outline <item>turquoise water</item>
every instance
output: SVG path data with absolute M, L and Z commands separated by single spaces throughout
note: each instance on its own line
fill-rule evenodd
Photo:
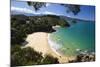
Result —
M 59 48 L 55 50 L 59 51 L 58 52 L 68 56 L 73 56 L 78 54 L 78 51 L 76 50 L 80 50 L 79 49 L 83 51 L 94 52 L 95 52 L 95 22 L 90 22 L 82 21 L 78 21 L 78 22 L 72 25 L 70 26 L 72 27 L 68 27 L 60 28 L 62 27 L 56 28 L 56 32 L 54 32 L 50 35 L 50 39 L 55 43 L 56 43 L 55 47 L 59 45 Z

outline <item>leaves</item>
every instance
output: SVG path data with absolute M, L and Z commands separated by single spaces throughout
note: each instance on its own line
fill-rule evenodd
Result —
M 77 15 L 80 11 L 80 6 L 78 5 L 68 5 L 69 10 L 75 15 Z
M 66 7 L 66 13 L 72 12 L 75 16 L 76 15 L 80 12 L 80 5 L 76 5 L 66 4 L 59 4 L 61 5 L 65 7 Z M 33 7 L 35 10 L 36 11 L 40 9 L 41 7 L 45 6 L 45 8 L 47 3 L 39 2 L 29 2 L 28 0 L 27 4 L 30 6 L 34 6 Z M 67 8 L 68 8 L 68 9 L 67 10 Z
M 29 6 L 33 6 L 36 11 L 40 9 L 41 7 L 46 6 L 46 3 L 38 2 L 29 2 L 29 0 L 27 3 Z
M 59 63 L 58 59 L 53 57 L 50 55 L 46 55 L 44 59 L 43 60 L 43 64 L 54 64 L 55 62 L 55 64 Z
M 29 47 L 25 48 L 21 48 L 21 46 L 27 36 L 25 35 L 30 34 L 36 32 L 42 32 L 40 31 L 47 32 L 53 32 L 52 26 L 59 25 L 65 26 L 65 24 L 66 22 L 61 20 L 59 16 L 51 15 L 36 16 L 28 17 L 23 16 L 25 15 L 20 16 L 22 15 L 18 16 L 20 15 L 14 15 L 16 16 L 11 16 L 11 62 L 12 66 L 17 66 L 30 65 L 45 64 L 52 64 L 59 63 L 57 58 L 55 58 L 52 56 L 46 55 L 48 56 L 43 57 L 42 54 L 42 53 L 37 52 L 33 49 Z M 23 17 L 27 19 L 22 19 Z
M 11 42 L 12 46 L 14 44 L 23 44 L 21 43 L 25 42 L 25 38 L 26 38 L 28 33 L 29 34 L 36 32 L 49 32 L 47 33 L 52 32 L 56 31 L 52 28 L 52 26 L 59 25 L 63 27 L 68 26 L 70 26 L 68 22 L 63 19 L 59 19 L 61 18 L 59 16 L 51 15 L 37 16 L 31 17 L 27 17 L 23 15 L 22 16 L 20 15 L 14 15 L 16 16 L 11 16 Z M 25 19 L 22 19 L 23 18 Z
M 42 53 L 37 52 L 32 48 L 29 47 L 21 49 L 19 46 L 13 46 L 11 49 L 12 53 L 11 51 L 11 66 L 23 66 L 30 65 L 43 64 L 48 64 L 59 63 L 58 60 L 58 59 L 48 55 L 45 57 L 42 56 Z

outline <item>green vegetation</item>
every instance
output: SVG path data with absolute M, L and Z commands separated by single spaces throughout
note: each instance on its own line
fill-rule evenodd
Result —
M 59 25 L 63 27 L 68 26 L 70 26 L 67 21 L 60 19 L 60 17 L 59 16 L 51 15 L 36 16 L 32 16 L 18 15 L 11 15 L 11 66 L 17 66 L 30 65 L 45 64 L 54 64 L 59 63 L 57 58 L 55 58 L 49 55 L 47 55 L 44 57 L 43 58 L 42 53 L 37 52 L 33 49 L 29 47 L 25 48 L 21 48 L 21 46 L 22 46 L 25 41 L 26 43 L 25 39 L 29 33 L 30 34 L 36 32 L 46 32 L 50 33 L 56 31 L 51 27 L 54 26 Z
M 43 3 L 39 2 L 32 2 L 28 1 L 27 4 L 30 6 L 36 7 L 34 8 L 36 11 L 40 9 L 38 8 L 42 8 L 40 7 L 44 6 L 46 7 L 46 3 L 41 2 Z
M 46 55 L 43 60 L 42 63 L 43 64 L 55 64 L 59 63 L 58 59 L 53 57 L 50 55 Z
M 64 27 L 68 27 L 70 26 L 68 22 L 66 20 L 62 19 L 58 16 L 54 15 L 49 15 L 33 16 L 17 15 L 11 15 L 11 66 L 17 66 L 30 65 L 45 64 L 54 64 L 59 63 L 57 58 L 55 58 L 49 55 L 47 55 L 44 57 L 43 58 L 42 53 L 37 52 L 33 49 L 29 47 L 25 48 L 21 48 L 21 47 L 23 44 L 23 42 L 27 42 L 25 40 L 28 34 L 30 34 L 36 32 L 44 32 L 51 33 L 55 31 L 52 27 L 53 26 L 60 25 L 58 26 Z M 69 12 L 71 12 L 75 15 L 80 12 L 80 6 L 76 5 L 69 5 L 59 4 L 67 8 L 69 8 Z M 38 11 L 41 7 L 44 7 L 42 6 L 46 7 L 46 3 L 38 2 L 28 2 L 26 3 L 30 6 L 34 6 L 32 7 L 36 10 L 34 11 Z M 67 10 L 66 11 L 67 13 Z
M 52 26 L 59 25 L 63 27 L 68 26 L 70 26 L 67 21 L 60 19 L 60 17 L 59 16 L 51 15 L 36 16 L 31 17 L 33 16 L 31 16 L 27 17 L 29 16 L 21 15 L 12 15 L 11 18 L 11 43 L 12 45 L 17 44 L 22 44 L 22 42 L 25 42 L 25 38 L 26 38 L 28 33 L 29 34 L 36 32 L 46 32 L 50 33 L 55 31 L 52 27 Z
M 67 9 L 66 10 L 67 13 L 71 12 L 75 15 L 76 15 L 80 12 L 81 8 L 80 10 L 80 5 L 76 5 L 66 4 L 58 4 L 63 6 Z M 42 7 L 44 6 L 45 8 L 47 3 L 41 2 L 32 2 L 28 1 L 27 4 L 30 6 L 34 6 L 32 7 L 36 10 L 34 11 L 37 11 Z
M 68 22 L 64 19 L 61 19 L 60 16 L 53 15 L 49 15 L 33 16 L 17 15 L 11 15 L 11 66 L 20 66 L 27 65 L 48 64 L 54 64 L 59 63 L 58 59 L 49 55 L 45 55 L 43 58 L 42 53 L 37 52 L 33 49 L 29 47 L 25 48 L 21 48 L 22 44 L 23 45 L 22 43 L 26 41 L 25 40 L 28 34 L 30 34 L 36 32 L 44 32 L 51 33 L 55 31 L 52 27 L 53 26 L 60 25 L 58 26 L 64 27 L 68 27 L 70 26 Z M 75 60 L 68 61 L 70 62 L 68 63 L 77 62 L 82 62 L 91 61 L 95 61 L 95 55 L 89 56 L 91 55 L 83 55 L 79 54 L 81 55 L 77 55 Z M 66 13 L 71 12 L 75 15 L 77 15 L 80 11 L 80 6 L 78 5 L 74 5 L 68 4 L 70 5 L 60 4 L 61 5 L 69 9 L 67 10 L 66 8 Z M 28 2 L 26 3 L 30 6 L 34 6 L 32 7 L 36 10 L 34 11 L 38 11 L 41 7 L 44 7 L 42 6 L 46 7 L 46 3 L 38 2 Z M 72 20 L 73 23 L 76 23 L 76 20 Z
M 15 46 L 11 47 L 11 66 L 20 66 L 31 65 L 35 65 L 40 64 L 38 65 L 43 64 L 52 64 L 56 63 L 54 64 L 59 63 L 57 58 L 55 58 L 49 55 L 47 55 L 44 57 L 43 58 L 42 53 L 37 52 L 32 48 L 29 47 L 25 48 L 21 48 L 21 47 L 17 45 L 13 45 Z
M 80 54 L 78 55 L 77 55 L 75 60 L 70 60 L 69 63 L 80 62 L 86 62 L 95 61 L 95 54 Z

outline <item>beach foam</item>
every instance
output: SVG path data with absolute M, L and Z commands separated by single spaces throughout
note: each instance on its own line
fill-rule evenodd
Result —
M 57 52 L 61 47 L 61 45 L 57 44 L 57 43 L 52 41 L 50 38 L 50 34 L 48 34 L 48 42 L 51 48 L 56 54 L 60 55 L 59 52 Z
M 39 52 L 42 52 L 43 56 L 45 56 L 47 54 L 52 56 L 58 58 L 58 60 L 60 63 L 67 63 L 70 58 L 70 60 L 74 59 L 75 57 L 68 57 L 61 54 L 57 52 L 57 50 L 54 50 L 59 48 L 57 44 L 53 43 L 51 40 L 50 41 L 48 37 L 49 37 L 48 33 L 45 33 L 45 32 L 38 32 L 28 35 L 28 37 L 26 38 L 26 40 L 28 42 L 28 44 L 27 43 L 25 47 L 30 47 Z M 52 46 L 54 46 L 52 47 Z M 57 47 L 55 48 L 55 47 Z M 56 45 L 56 46 L 55 45 Z M 53 47 L 54 47 L 54 48 Z

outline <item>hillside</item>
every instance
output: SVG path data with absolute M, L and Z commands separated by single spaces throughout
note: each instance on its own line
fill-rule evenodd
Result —
M 18 15 L 11 15 L 11 43 L 14 44 L 20 44 L 26 40 L 24 39 L 28 36 L 26 35 L 29 34 L 36 32 L 46 32 L 50 33 L 56 31 L 51 27 L 54 26 L 58 25 L 64 27 L 66 26 L 69 27 L 70 26 L 68 22 L 63 19 L 62 20 L 59 16 L 51 15 L 36 16 L 32 16 Z

